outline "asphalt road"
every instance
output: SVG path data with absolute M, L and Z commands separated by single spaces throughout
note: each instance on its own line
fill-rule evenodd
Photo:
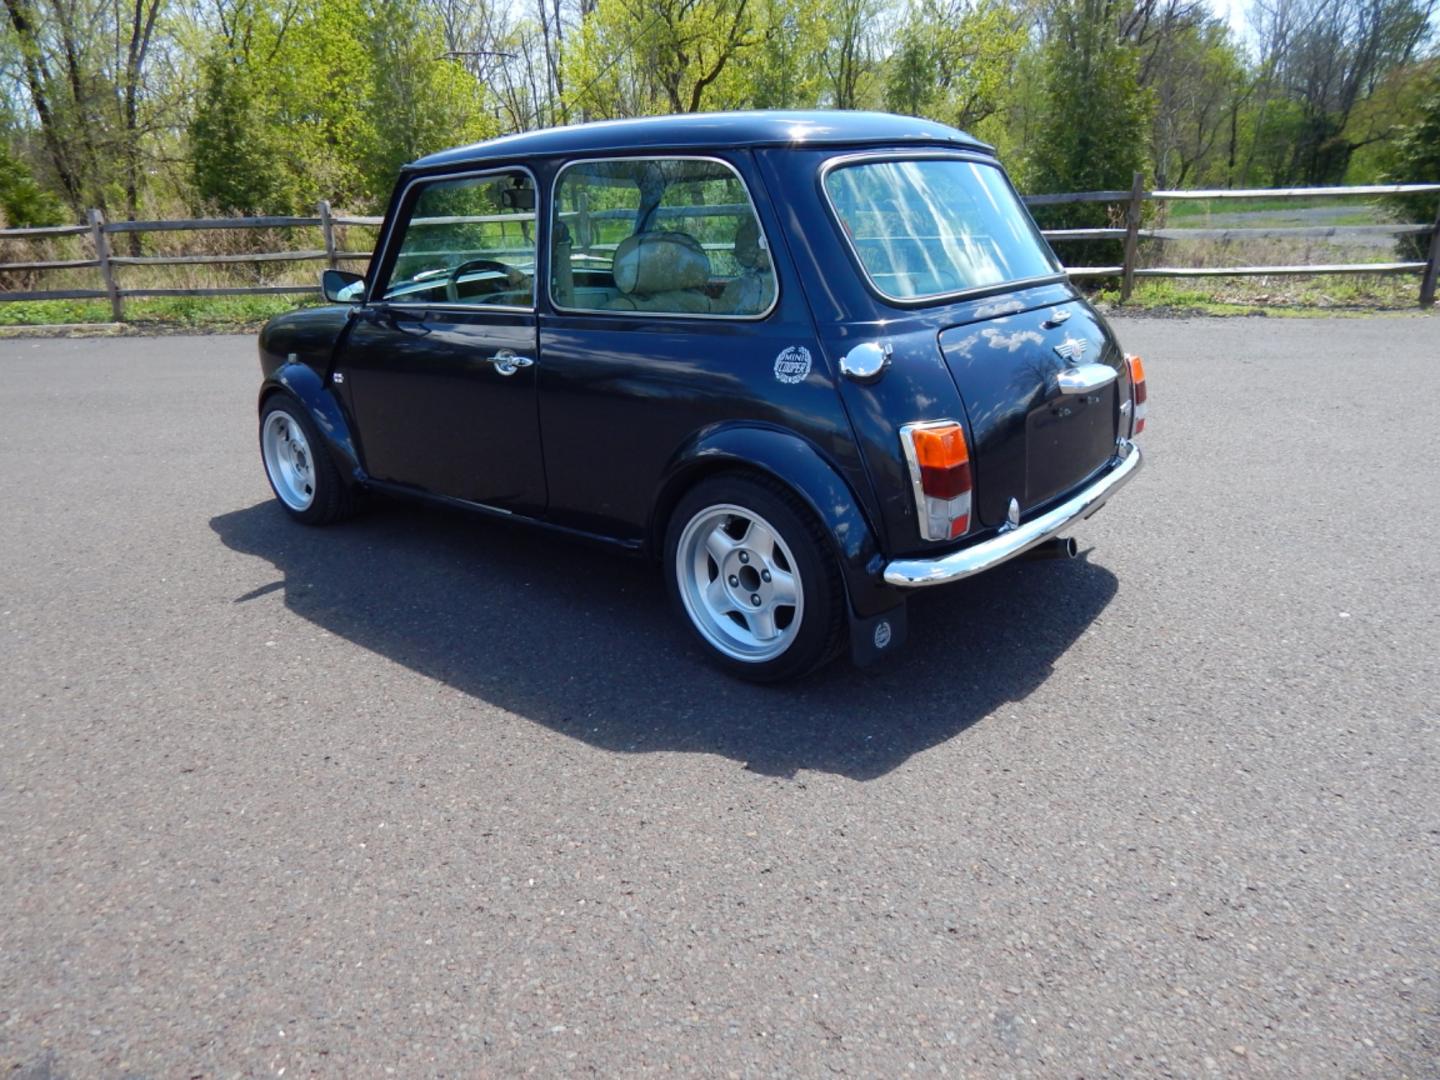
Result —
M 8 1078 L 563 1074 L 1412 1077 L 1440 1076 L 1440 555 L 1440 461 L 1431 399 L 1440 368 L 1440 320 L 1419 317 L 1358 320 L 1121 321 L 1122 339 L 1146 357 L 1152 396 L 1147 470 L 1079 533 L 1085 560 L 1017 565 L 913 601 L 908 651 L 883 671 L 838 667 L 785 690 L 749 688 L 705 667 L 666 611 L 658 576 L 647 567 L 491 522 L 394 506 L 330 531 L 292 526 L 269 497 L 254 444 L 254 343 L 241 338 L 0 341 L 0 1074 Z

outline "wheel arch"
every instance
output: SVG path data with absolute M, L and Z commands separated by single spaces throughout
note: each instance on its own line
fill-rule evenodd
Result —
M 343 480 L 351 485 L 364 477 L 355 441 L 348 422 L 337 401 L 326 389 L 321 377 L 312 367 L 292 360 L 276 368 L 264 381 L 257 402 L 257 412 L 262 411 L 269 400 L 278 394 L 285 394 L 295 399 L 305 410 L 334 454 Z
M 882 580 L 884 561 L 876 535 L 853 489 L 816 446 L 789 430 L 754 424 L 733 424 L 714 427 L 698 433 L 674 456 L 654 499 L 647 536 L 648 551 L 659 559 L 673 511 L 688 490 L 707 478 L 721 474 L 758 474 L 779 483 L 794 494 L 819 523 L 838 562 L 851 604 L 861 614 L 893 608 L 897 598 Z

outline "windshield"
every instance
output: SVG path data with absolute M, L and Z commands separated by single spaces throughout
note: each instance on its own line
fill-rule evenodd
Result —
M 978 162 L 944 158 L 861 162 L 834 168 L 824 177 L 825 190 L 858 257 L 873 285 L 887 297 L 900 300 L 922 300 L 984 287 L 1055 275 L 1061 270 L 999 168 Z

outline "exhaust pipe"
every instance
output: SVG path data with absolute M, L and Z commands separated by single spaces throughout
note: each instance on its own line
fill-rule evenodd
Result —
M 1028 559 L 1041 560 L 1057 559 L 1066 560 L 1075 558 L 1078 553 L 1078 548 L 1074 539 L 1070 537 L 1056 537 L 1044 541 L 1027 550 L 1023 556 Z

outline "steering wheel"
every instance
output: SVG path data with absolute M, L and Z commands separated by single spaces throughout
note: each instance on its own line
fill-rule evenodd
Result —
M 485 269 L 497 271 L 503 275 L 508 283 L 510 268 L 504 264 L 497 261 L 485 259 L 476 259 L 460 263 L 449 272 L 445 286 L 447 300 L 454 302 L 459 302 L 458 286 L 459 278 L 465 271 L 473 269 Z

